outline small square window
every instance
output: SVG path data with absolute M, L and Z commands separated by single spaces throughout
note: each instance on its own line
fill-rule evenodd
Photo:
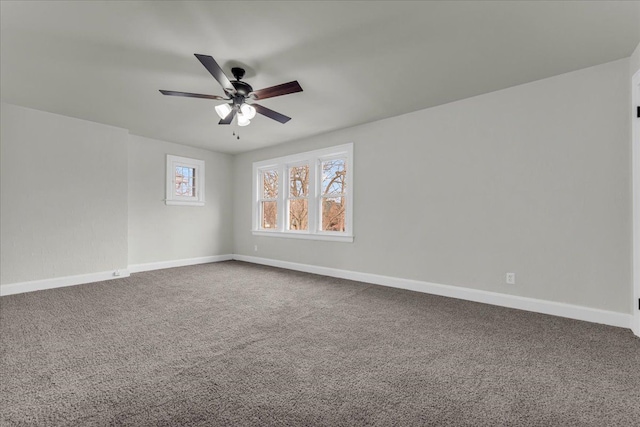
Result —
M 167 155 L 167 162 L 166 205 L 204 206 L 204 180 L 205 166 L 204 161 L 172 155 Z

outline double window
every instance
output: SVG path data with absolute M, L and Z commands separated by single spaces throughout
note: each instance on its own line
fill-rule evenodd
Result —
M 254 191 L 253 218 L 253 234 L 266 235 L 324 240 L 353 241 L 352 222 L 353 175 L 352 170 L 353 144 L 338 146 L 254 163 L 253 172 Z

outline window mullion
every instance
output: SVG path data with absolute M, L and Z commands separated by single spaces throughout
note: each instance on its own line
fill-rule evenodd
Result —
M 288 169 L 286 165 L 281 165 L 278 178 L 279 182 L 278 204 L 278 214 L 281 219 L 278 223 L 278 231 L 283 232 L 286 230 L 286 224 L 288 223 L 287 212 L 287 198 L 289 190 L 287 186 L 287 179 Z
M 317 202 L 317 185 L 318 181 L 317 177 L 318 165 L 318 158 L 313 158 L 309 160 L 309 176 L 308 219 L 308 228 L 309 232 L 315 234 L 319 228 L 317 224 L 318 215 L 317 210 L 318 203 Z

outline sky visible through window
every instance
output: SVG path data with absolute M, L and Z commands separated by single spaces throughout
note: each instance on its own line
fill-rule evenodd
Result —
M 345 163 L 345 159 L 336 159 L 334 160 L 326 161 L 322 163 L 322 191 L 323 195 L 336 194 L 342 194 L 346 188 L 346 182 L 345 178 L 346 174 Z
M 180 166 L 176 166 L 175 177 L 176 195 L 186 197 L 195 197 L 196 195 L 195 168 L 186 167 Z
M 290 186 L 289 189 L 289 230 L 308 230 L 308 204 L 309 180 L 309 164 L 305 165 L 291 167 L 289 173 Z
M 331 231 L 344 232 L 346 224 L 346 200 L 345 193 L 347 184 L 346 181 L 346 164 L 345 159 L 335 159 L 322 162 L 321 205 L 322 224 L 321 225 L 323 231 Z
M 277 227 L 277 202 L 276 200 L 278 196 L 278 172 L 275 170 L 266 170 L 262 172 L 262 184 L 263 189 L 262 194 L 263 201 L 261 201 L 261 228 L 266 229 L 272 229 Z

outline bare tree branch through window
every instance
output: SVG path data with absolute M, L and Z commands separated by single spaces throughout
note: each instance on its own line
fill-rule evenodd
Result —
M 262 172 L 262 188 L 263 186 L 261 205 L 261 227 L 265 229 L 277 228 L 277 209 L 278 187 L 278 172 L 275 170 L 266 170 Z
M 308 230 L 308 204 L 309 182 L 309 165 L 304 165 L 289 168 L 289 230 Z
M 322 226 L 322 231 L 336 231 L 345 232 L 346 192 L 346 163 L 344 159 L 335 159 L 322 162 L 321 204 Z

